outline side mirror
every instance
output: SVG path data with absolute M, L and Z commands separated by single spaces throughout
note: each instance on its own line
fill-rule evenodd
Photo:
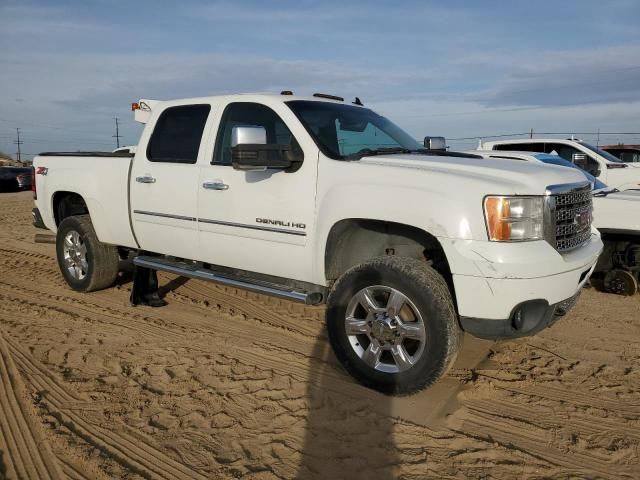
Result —
M 588 165 L 587 156 L 586 154 L 582 153 L 573 153 L 572 156 L 572 163 L 584 170 L 587 170 Z
M 446 151 L 446 142 L 445 137 L 430 137 L 428 136 L 424 138 L 424 146 L 427 150 L 440 151 Z
M 232 128 L 231 143 L 231 151 L 232 167 L 237 170 L 250 171 L 272 169 L 295 171 L 302 163 L 302 152 L 292 151 L 291 145 L 267 144 L 266 129 L 262 127 L 252 126 L 238 126 Z
M 581 169 L 596 177 L 600 175 L 601 172 L 599 168 L 595 167 L 595 169 L 590 163 L 587 154 L 583 153 L 572 153 L 572 163 Z
M 278 169 L 285 170 L 293 168 L 293 163 L 289 158 L 289 146 L 285 145 L 241 144 L 231 148 L 232 156 L 232 167 L 237 170 L 242 170 L 246 171 L 255 170 Z

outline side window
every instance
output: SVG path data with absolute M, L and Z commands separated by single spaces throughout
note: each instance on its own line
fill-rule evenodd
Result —
M 212 164 L 231 165 L 232 161 L 231 154 L 231 138 L 233 127 L 240 126 L 257 126 L 265 128 L 267 136 L 267 145 L 289 145 L 292 150 L 301 151 L 297 141 L 281 118 L 270 108 L 262 104 L 243 102 L 236 102 L 228 105 L 223 113 L 216 141 Z
M 199 149 L 206 121 L 211 108 L 210 105 L 187 105 L 167 108 L 160 116 L 150 139 L 147 151 L 147 158 L 152 162 L 184 163 L 191 164 L 196 163 Z
M 337 141 L 340 155 L 349 155 L 360 151 L 364 148 L 370 148 L 372 149 L 390 147 L 399 147 L 398 142 L 371 123 L 367 123 L 364 125 L 352 125 L 341 122 L 339 118 L 335 120 L 336 125 Z
M 522 143 L 512 143 L 499 145 L 495 145 L 493 149 L 496 150 L 517 151 L 544 152 L 544 145 L 541 143 L 536 143 L 524 142 Z
M 624 162 L 627 163 L 633 163 L 640 162 L 640 152 L 626 151 L 618 151 L 614 153 L 617 156 Z M 613 153 L 615 152 L 611 152 L 609 153 Z
M 545 153 L 553 154 L 558 155 L 564 159 L 572 162 L 574 152 L 575 153 L 582 153 L 577 149 L 568 145 L 552 143 L 545 143 Z
M 562 158 L 577 165 L 596 177 L 600 166 L 597 161 L 583 152 L 569 145 L 552 143 L 548 143 L 544 145 L 546 153 L 550 153 L 559 155 Z M 585 158 L 578 163 L 574 162 L 573 157 L 575 153 L 583 154 Z

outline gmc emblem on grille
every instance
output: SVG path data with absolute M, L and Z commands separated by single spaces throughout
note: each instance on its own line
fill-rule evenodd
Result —
M 574 222 L 580 229 L 584 229 L 590 225 L 592 218 L 592 213 L 590 209 L 586 209 L 581 211 L 576 212 Z

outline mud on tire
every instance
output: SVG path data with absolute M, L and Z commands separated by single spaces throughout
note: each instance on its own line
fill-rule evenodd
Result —
M 330 342 L 339 360 L 348 372 L 363 385 L 387 394 L 403 395 L 417 392 L 432 384 L 444 375 L 455 359 L 462 341 L 463 333 L 459 326 L 452 298 L 446 283 L 442 276 L 423 261 L 411 258 L 389 256 L 374 259 L 349 269 L 336 282 L 327 300 L 326 318 Z
M 97 237 L 88 214 L 66 217 L 59 225 L 56 237 L 56 249 L 58 264 L 64 279 L 71 288 L 77 291 L 88 292 L 107 288 L 113 285 L 118 273 L 119 259 L 117 248 L 100 242 Z

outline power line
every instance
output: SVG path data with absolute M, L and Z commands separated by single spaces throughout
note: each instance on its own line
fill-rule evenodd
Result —
M 593 132 L 582 132 L 578 131 L 568 132 L 539 132 L 531 130 L 530 132 L 506 134 L 492 135 L 485 135 L 468 137 L 450 138 L 447 140 L 474 140 L 492 138 L 499 138 L 515 136 L 529 136 L 533 139 L 533 134 L 538 135 L 640 135 L 640 132 L 603 132 L 599 131 Z
M 96 134 L 96 130 L 92 131 L 81 129 L 72 128 L 55 126 L 36 123 L 26 122 L 19 122 L 24 126 L 29 126 L 39 128 L 43 128 L 55 130 L 61 130 L 65 131 L 83 133 Z M 0 118 L 0 122 L 11 123 L 15 124 L 15 120 L 12 120 L 4 118 Z
M 110 142 L 104 142 L 88 141 L 81 139 L 82 140 L 60 139 L 44 139 L 35 137 L 37 138 L 29 138 L 29 143 L 43 143 L 47 144 L 58 143 L 68 144 L 71 143 L 75 145 L 81 144 L 94 145 L 106 146 L 110 146 L 113 144 Z

